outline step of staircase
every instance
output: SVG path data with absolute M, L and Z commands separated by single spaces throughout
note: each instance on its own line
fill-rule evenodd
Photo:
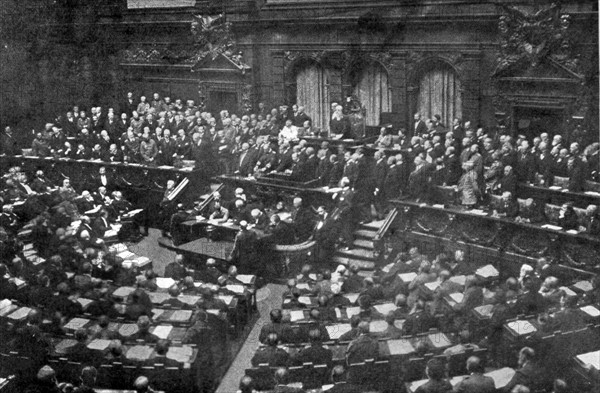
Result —
M 375 261 L 374 251 L 363 249 L 350 249 L 348 250 L 338 250 L 335 255 L 343 256 L 352 259 L 360 260 Z
M 354 232 L 355 237 L 365 239 L 373 239 L 376 235 L 376 233 L 378 232 L 364 229 L 359 229 Z
M 340 256 L 335 256 L 334 255 L 333 260 L 336 264 L 341 264 L 345 266 L 349 266 L 352 264 L 356 264 L 359 266 L 360 270 L 374 270 L 375 268 L 375 263 L 370 261 L 358 260 Z
M 374 246 L 373 241 L 369 240 L 361 239 L 356 239 L 355 241 L 354 239 L 353 246 L 356 248 L 369 250 L 373 250 L 374 248 Z
M 384 220 L 376 220 L 378 221 L 373 221 L 369 223 L 360 224 L 360 228 L 363 229 L 371 231 L 376 231 L 380 229 L 384 222 Z

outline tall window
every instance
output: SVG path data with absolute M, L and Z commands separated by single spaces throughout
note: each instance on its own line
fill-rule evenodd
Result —
M 451 125 L 454 117 L 460 118 L 462 105 L 460 91 L 460 82 L 454 71 L 448 66 L 441 66 L 433 69 L 425 73 L 421 78 L 419 92 L 419 112 L 426 118 L 431 118 L 437 114 L 441 115 L 442 121 L 447 127 Z
M 327 81 L 326 71 L 319 65 L 313 62 L 310 62 L 301 67 L 296 76 L 296 103 L 305 107 L 305 113 L 309 115 L 313 121 L 313 126 L 323 129 L 328 129 L 329 124 L 329 100 L 326 89 Z
M 388 76 L 386 70 L 380 65 L 376 63 L 372 63 L 363 70 L 354 89 L 354 93 L 365 107 L 366 111 L 366 125 L 373 126 L 379 125 L 381 112 L 391 112 L 391 96 L 388 81 Z

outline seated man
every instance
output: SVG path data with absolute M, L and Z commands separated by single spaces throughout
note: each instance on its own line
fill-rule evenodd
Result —
M 346 361 L 347 365 L 363 362 L 368 359 L 377 359 L 379 356 L 379 348 L 377 340 L 369 336 L 369 323 L 364 321 L 359 323 L 358 327 L 359 335 L 358 337 L 351 341 L 346 351 Z
M 314 365 L 326 365 L 330 367 L 332 363 L 333 354 L 331 350 L 324 347 L 322 343 L 321 333 L 319 329 L 311 329 L 309 332 L 310 345 L 306 347 L 298 352 L 294 358 L 292 359 L 295 364 L 300 365 L 307 363 L 311 363 Z
M 180 367 L 181 363 L 176 360 L 168 358 L 166 355 L 168 351 L 171 344 L 169 340 L 159 339 L 155 346 L 155 350 L 154 357 L 148 360 L 149 365 L 161 364 L 165 367 Z
M 502 195 L 502 199 L 500 204 L 493 212 L 493 216 L 498 217 L 514 218 L 518 216 L 519 212 L 519 206 L 518 202 L 514 199 L 512 195 L 509 191 L 505 191 Z
M 265 341 L 266 346 L 258 349 L 251 360 L 251 364 L 255 367 L 261 364 L 267 364 L 271 367 L 286 367 L 290 362 L 289 354 L 285 351 L 277 347 L 279 343 L 279 336 L 275 333 L 270 333 L 267 337 Z
M 294 387 L 288 386 L 287 385 L 289 381 L 289 373 L 286 367 L 282 367 L 277 369 L 274 376 L 275 382 L 275 386 L 272 392 L 275 393 L 302 393 L 306 392 L 303 389 Z
M 536 353 L 532 348 L 524 347 L 519 351 L 518 360 L 518 368 L 515 374 L 508 384 L 503 388 L 503 392 L 511 392 L 514 387 L 518 385 L 523 385 L 529 388 L 533 391 L 542 391 L 550 386 L 550 381 L 544 368 L 539 363 L 536 357 Z
M 402 330 L 395 326 L 395 319 L 396 321 L 395 315 L 393 311 L 391 311 L 385 316 L 385 320 L 387 324 L 387 328 L 383 331 L 378 333 L 372 333 L 373 336 L 378 339 L 397 339 L 401 338 L 402 334 Z
M 177 254 L 174 261 L 168 264 L 165 268 L 164 277 L 172 278 L 176 281 L 183 279 L 187 275 L 187 271 L 183 264 L 184 257 L 180 254 Z
M 90 364 L 99 359 L 96 359 L 96 353 L 87 347 L 88 341 L 88 335 L 85 329 L 81 328 L 76 330 L 74 337 L 77 343 L 68 349 L 68 356 L 69 360 L 86 364 Z
M 138 331 L 130 336 L 126 338 L 130 341 L 134 341 L 138 340 L 143 341 L 148 344 L 155 343 L 159 340 L 157 336 L 149 332 L 151 326 L 151 322 L 148 316 L 143 315 L 138 318 L 137 323 Z
M 590 236 L 600 236 L 600 218 L 598 214 L 598 207 L 595 205 L 589 205 L 586 209 L 585 216 L 579 226 L 579 231 L 584 233 Z
M 413 308 L 407 317 L 404 323 L 403 328 L 403 335 L 414 335 L 425 332 L 430 331 L 428 330 L 437 326 L 437 322 L 434 317 L 429 314 L 425 309 L 425 302 L 420 298 L 415 304 Z
M 454 392 L 469 393 L 492 393 L 496 392 L 495 384 L 494 380 L 490 377 L 483 375 L 484 369 L 480 359 L 476 356 L 472 356 L 467 359 L 466 368 L 470 375 L 466 377 L 454 387 Z

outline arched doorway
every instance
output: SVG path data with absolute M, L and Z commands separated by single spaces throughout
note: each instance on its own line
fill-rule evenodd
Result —
M 362 68 L 362 69 L 354 79 L 353 84 L 353 92 L 364 106 L 366 111 L 365 118 L 365 122 L 367 126 L 378 126 L 380 122 L 380 116 L 382 112 L 391 112 L 391 93 L 387 71 L 379 63 L 373 62 Z
M 450 126 L 454 118 L 461 118 L 462 110 L 461 83 L 453 68 L 449 65 L 443 62 L 436 61 L 431 64 L 424 71 L 421 75 L 419 82 L 419 90 L 417 102 L 417 109 L 423 117 L 431 119 L 437 114 L 441 116 L 441 120 L 447 128 Z
M 328 129 L 329 113 L 329 100 L 327 92 L 327 72 L 321 65 L 314 61 L 310 60 L 305 60 L 296 66 L 296 95 L 295 100 L 298 105 L 305 107 L 305 113 L 309 115 L 313 120 L 313 126 L 323 129 Z

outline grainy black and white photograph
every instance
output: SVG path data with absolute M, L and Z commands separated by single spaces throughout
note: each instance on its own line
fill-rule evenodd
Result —
M 598 0 L 0 0 L 0 393 L 600 393 L 600 173 Z

